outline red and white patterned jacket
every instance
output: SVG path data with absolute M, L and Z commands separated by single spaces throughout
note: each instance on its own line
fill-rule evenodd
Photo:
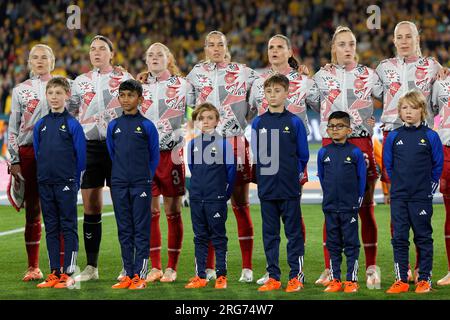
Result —
M 343 66 L 333 65 L 330 72 L 323 69 L 319 70 L 313 77 L 315 82 L 307 99 L 307 103 L 315 110 L 320 113 L 320 132 L 323 138 L 328 137 L 326 130 L 329 116 L 333 111 L 344 111 L 350 114 L 351 120 L 351 125 L 353 130 L 349 137 L 368 137 L 373 135 L 373 127 L 366 122 L 373 116 L 373 106 L 372 95 L 377 92 L 381 92 L 381 83 L 377 75 L 373 69 L 359 64 L 346 70 Z
M 69 112 L 77 118 L 82 126 L 85 134 L 86 140 L 97 140 L 102 141 L 106 140 L 107 127 L 110 121 L 118 117 L 122 114 L 122 109 L 118 100 L 118 90 L 120 83 L 126 80 L 134 78 L 128 73 L 115 68 L 110 72 L 102 74 L 96 69 L 78 76 L 73 82 L 71 87 L 72 93 L 69 106 Z
M 194 106 L 194 94 L 192 85 L 184 78 L 179 76 L 171 75 L 169 71 L 166 71 L 157 78 L 149 76 L 147 82 L 143 84 L 143 93 L 144 101 L 139 108 L 140 112 L 154 123 L 158 131 L 159 136 L 160 150 L 172 150 L 174 147 L 183 142 L 183 136 L 181 126 L 186 114 L 186 106 Z
M 383 89 L 379 96 L 383 101 L 383 111 L 381 119 L 384 125 L 384 131 L 391 131 L 403 125 L 398 115 L 398 102 L 400 97 L 407 92 L 414 89 L 420 90 L 424 95 L 427 100 L 428 113 L 427 122 L 430 127 L 433 128 L 433 113 L 431 107 L 431 92 L 432 86 L 441 67 L 441 66 L 433 57 L 417 57 L 408 59 L 398 57 L 383 60 L 377 67 L 376 71 L 381 80 Z
M 220 134 L 227 137 L 243 135 L 247 124 L 247 118 L 250 114 L 248 99 L 251 87 L 257 76 L 256 72 L 242 64 L 232 62 L 228 64 L 222 63 L 203 62 L 194 66 L 194 67 L 187 77 L 188 81 L 193 85 L 195 94 L 195 105 L 207 102 L 211 103 L 218 109 L 220 116 L 220 121 L 217 130 Z
M 306 76 L 301 74 L 296 70 L 289 68 L 284 74 L 289 80 L 289 94 L 285 106 L 287 110 L 296 115 L 302 120 L 308 135 L 310 133 L 308 125 L 308 121 L 306 103 L 306 98 L 310 90 L 314 84 L 314 81 Z M 268 110 L 268 103 L 264 95 L 264 81 L 275 73 L 272 69 L 268 69 L 256 79 L 252 86 L 249 100 L 252 112 L 262 115 Z

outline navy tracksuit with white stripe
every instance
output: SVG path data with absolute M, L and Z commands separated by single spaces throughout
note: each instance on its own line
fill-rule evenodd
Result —
M 148 271 L 149 244 L 150 240 L 151 202 L 151 183 L 159 161 L 159 139 L 157 129 L 151 121 L 138 113 L 134 115 L 124 114 L 111 122 L 108 127 L 106 140 L 109 153 L 112 161 L 111 182 L 111 193 L 118 230 L 119 240 L 121 247 L 123 266 L 127 275 L 131 278 L 137 274 L 141 279 L 145 279 Z
M 59 272 L 60 268 L 60 234 L 63 233 L 64 243 L 64 272 L 71 275 L 75 270 L 78 248 L 77 217 L 77 195 L 80 185 L 80 177 L 86 166 L 86 144 L 82 126 L 65 110 L 61 113 L 55 113 L 51 112 L 36 123 L 33 134 L 33 142 L 37 164 L 37 178 L 39 186 L 39 194 L 46 232 L 46 239 L 51 270 Z
M 317 161 L 318 169 L 318 174 L 321 184 L 323 192 L 323 200 L 322 205 L 325 218 L 326 229 L 327 235 L 326 246 L 330 254 L 330 270 L 332 279 L 336 279 L 341 280 L 342 250 L 347 258 L 347 275 L 346 280 L 356 282 L 358 270 L 358 260 L 360 247 L 360 243 L 358 233 L 358 211 L 364 195 L 366 180 L 366 166 L 363 154 L 359 148 L 347 142 L 344 143 L 333 143 L 324 147 L 319 150 Z
M 280 216 L 284 224 L 285 233 L 288 240 L 287 247 L 288 262 L 290 267 L 289 279 L 297 277 L 300 281 L 304 281 L 303 267 L 304 243 L 301 227 L 300 186 L 299 181 L 309 159 L 309 154 L 306 131 L 302 122 L 297 116 L 286 110 L 280 113 L 274 113 L 269 110 L 262 115 L 255 118 L 252 124 L 252 137 L 251 141 L 253 156 L 256 161 L 256 178 L 258 186 L 258 195 L 260 199 L 263 227 L 264 248 L 267 262 L 267 271 L 270 277 L 279 281 L 281 273 L 279 266 Z
M 189 198 L 190 197 L 191 216 L 194 235 L 196 275 L 202 278 L 206 278 L 206 264 L 209 240 L 211 241 L 216 253 L 216 276 L 227 276 L 227 240 L 225 224 L 227 219 L 227 201 L 231 196 L 236 174 L 236 168 L 233 149 L 230 143 L 216 132 L 212 135 L 204 133 L 192 140 L 188 146 L 188 165 L 191 173 Z
M 438 185 L 443 166 L 443 150 L 441 141 L 437 133 L 422 124 L 417 127 L 404 125 L 388 134 L 383 151 L 383 160 L 391 182 L 391 218 L 393 229 L 392 243 L 394 252 L 394 268 L 397 280 L 407 281 L 409 245 L 409 231 L 412 227 L 414 234 L 414 240 L 419 253 L 419 280 L 431 281 L 431 275 L 433 256 L 433 245 L 431 220 L 433 212 L 432 199 Z

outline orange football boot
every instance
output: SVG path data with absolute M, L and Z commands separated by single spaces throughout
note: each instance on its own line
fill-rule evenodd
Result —
M 430 284 L 428 281 L 422 280 L 423 281 L 419 281 L 416 286 L 415 293 L 424 294 L 422 293 L 427 293 L 431 292 L 432 289 Z
M 347 281 L 345 281 L 344 284 L 344 293 L 354 293 L 358 292 L 359 286 L 357 282 Z
M 265 284 L 259 287 L 258 290 L 258 291 L 263 292 L 268 291 L 279 290 L 281 287 L 281 282 L 273 278 L 269 278 L 265 283 Z
M 221 276 L 217 278 L 215 284 L 215 289 L 226 289 L 227 287 L 227 280 L 226 276 Z
M 208 282 L 207 280 L 197 276 L 193 278 L 191 278 L 189 283 L 185 285 L 185 288 L 190 289 L 196 289 L 204 287 L 206 287 L 206 286 Z
M 37 285 L 37 288 L 51 288 L 55 286 L 55 285 L 59 283 L 60 279 L 58 276 L 57 277 L 54 271 L 53 273 L 49 274 L 45 280 L 45 281 Z
M 112 286 L 112 289 L 128 289 L 130 286 L 132 282 L 132 281 L 129 276 L 124 276 L 119 282 Z
M 75 283 L 74 279 L 67 275 L 68 274 L 62 273 L 64 274 L 61 274 L 59 282 L 53 287 L 59 289 L 60 289 L 72 287 Z
M 342 283 L 341 281 L 337 279 L 332 279 L 334 280 L 331 280 L 327 287 L 324 290 L 324 292 L 331 293 L 338 292 L 342 291 Z
M 285 291 L 288 292 L 296 292 L 302 290 L 303 288 L 304 287 L 302 282 L 297 279 L 299 278 L 296 277 L 289 280 L 287 287 Z
M 147 288 L 146 279 L 142 279 L 138 276 L 140 275 L 135 274 L 134 278 L 131 281 L 131 283 L 129 287 L 127 288 L 130 290 L 139 290 Z
M 409 284 L 404 282 L 400 280 L 397 280 L 386 292 L 386 293 L 391 294 L 397 294 L 405 292 L 408 292 L 409 288 Z

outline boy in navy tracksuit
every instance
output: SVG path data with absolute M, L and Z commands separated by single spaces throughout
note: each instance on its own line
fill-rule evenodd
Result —
M 386 293 L 399 293 L 408 291 L 409 287 L 407 280 L 409 245 L 409 229 L 413 229 L 415 243 L 419 253 L 419 277 L 415 293 L 426 293 L 431 291 L 431 275 L 433 256 L 433 244 L 431 219 L 433 211 L 432 200 L 438 185 L 443 166 L 443 148 L 438 134 L 422 124 L 426 116 L 426 100 L 422 93 L 415 91 L 410 91 L 400 98 L 398 105 L 399 115 L 405 125 L 389 133 L 383 151 L 383 161 L 392 184 L 390 192 L 391 200 L 391 218 L 393 229 L 392 244 L 394 251 L 394 268 L 396 276 L 396 281 Z
M 82 127 L 77 120 L 70 115 L 64 107 L 70 95 L 70 86 L 67 80 L 61 77 L 50 79 L 46 87 L 46 98 L 51 109 L 48 115 L 37 122 L 33 130 L 33 142 L 37 164 L 37 178 L 39 186 L 39 193 L 46 232 L 46 239 L 51 272 L 45 281 L 39 284 L 39 288 L 67 288 L 74 286 L 74 280 L 70 277 L 75 271 L 78 248 L 77 219 L 77 195 L 80 185 L 80 176 L 86 165 L 86 143 Z M 60 233 L 64 239 L 64 260 L 63 273 L 60 275 Z
M 319 177 L 323 192 L 323 199 L 322 206 L 325 217 L 326 231 L 326 246 L 330 254 L 330 273 L 331 281 L 324 292 L 337 292 L 342 290 L 341 275 L 342 251 L 347 258 L 347 274 L 344 291 L 348 293 L 357 292 L 359 287 L 357 282 L 358 262 L 360 243 L 358 235 L 358 212 L 365 192 L 366 174 L 366 166 L 363 153 L 358 147 L 348 142 L 346 137 L 351 133 L 350 118 L 348 113 L 341 111 L 336 111 L 329 116 L 327 132 L 333 142 L 319 150 L 317 161 Z
M 230 143 L 217 133 L 215 129 L 219 121 L 219 114 L 216 108 L 210 103 L 205 103 L 198 106 L 193 113 L 192 117 L 196 125 L 200 127 L 202 133 L 190 142 L 188 148 L 188 163 L 191 174 L 189 195 L 190 201 L 192 224 L 194 233 L 196 276 L 184 287 L 189 288 L 199 288 L 207 286 L 206 273 L 206 262 L 208 254 L 208 245 L 211 240 L 216 253 L 216 271 L 217 277 L 215 285 L 215 289 L 225 289 L 227 285 L 227 241 L 225 224 L 227 217 L 227 202 L 232 193 L 236 172 L 233 149 Z
M 283 221 L 288 242 L 287 247 L 288 262 L 290 267 L 289 281 L 285 292 L 292 292 L 302 290 L 304 281 L 303 266 L 304 242 L 301 230 L 300 188 L 299 182 L 309 159 L 309 154 L 306 131 L 302 122 L 298 117 L 285 109 L 285 104 L 289 91 L 289 80 L 284 75 L 276 74 L 264 81 L 264 92 L 269 105 L 268 111 L 262 115 L 255 118 L 252 125 L 252 136 L 251 140 L 253 156 L 256 161 L 256 178 L 258 186 L 258 194 L 261 204 L 264 248 L 266 256 L 269 279 L 257 290 L 264 291 L 281 289 L 279 261 L 280 227 L 280 216 Z
M 121 249 L 123 266 L 126 274 L 117 284 L 113 285 L 113 289 L 143 289 L 147 286 L 145 281 L 148 269 L 148 258 L 150 237 L 151 203 L 151 187 L 152 179 L 159 161 L 159 139 L 157 130 L 153 123 L 139 113 L 137 107 L 143 100 L 142 94 L 143 90 L 141 84 L 134 80 L 127 80 L 119 85 L 119 101 L 123 109 L 123 115 L 110 122 L 107 131 L 107 146 L 112 161 L 111 182 L 111 192 L 118 229 L 119 238 Z

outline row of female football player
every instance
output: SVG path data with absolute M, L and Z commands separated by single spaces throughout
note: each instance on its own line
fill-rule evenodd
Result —
M 228 138 L 233 146 L 238 163 L 236 182 L 231 199 L 232 209 L 236 217 L 242 260 L 241 282 L 253 282 L 252 259 L 254 233 L 249 204 L 249 185 L 252 180 L 252 169 L 248 142 L 243 135 L 249 121 L 257 114 L 266 112 L 268 105 L 263 92 L 263 81 L 273 73 L 282 73 L 288 77 L 290 84 L 287 109 L 298 116 L 308 129 L 307 106 L 320 113 L 320 129 L 324 144 L 329 143 L 326 128 L 328 116 L 335 110 L 347 111 L 352 117 L 352 133 L 348 142 L 356 144 L 365 154 L 367 166 L 367 183 L 365 196 L 359 212 L 366 263 L 366 282 L 372 287 L 380 282 L 379 269 L 376 264 L 377 248 L 377 226 L 374 213 L 374 192 L 377 175 L 372 143 L 374 98 L 381 102 L 384 136 L 403 124 L 398 118 L 397 103 L 401 95 L 412 89 L 420 90 L 428 100 L 428 124 L 432 126 L 434 117 L 438 112 L 441 117 L 439 132 L 445 148 L 446 164 L 450 163 L 450 136 L 448 99 L 450 84 L 449 70 L 441 66 L 434 58 L 421 56 L 419 35 L 416 25 L 406 20 L 397 24 L 393 34 L 396 57 L 381 61 L 375 70 L 358 63 L 356 37 L 348 27 L 338 27 L 333 35 L 331 45 L 331 62 L 322 68 L 311 79 L 308 69 L 300 64 L 293 55 L 292 44 L 284 35 L 276 35 L 268 40 L 267 52 L 270 65 L 261 75 L 240 63 L 230 62 L 226 36 L 218 31 L 211 31 L 205 38 L 205 60 L 197 64 L 186 77 L 182 77 L 174 58 L 168 47 L 161 43 L 154 43 L 147 49 L 145 58 L 148 69 L 136 76 L 144 85 L 144 101 L 140 107 L 141 113 L 156 124 L 160 139 L 160 164 L 155 174 L 152 188 L 150 257 L 152 266 L 146 281 L 174 282 L 177 276 L 176 272 L 183 239 L 183 226 L 181 212 L 181 199 L 185 192 L 185 169 L 182 161 L 173 161 L 173 153 L 182 159 L 183 134 L 180 129 L 192 109 L 200 103 L 209 102 L 218 108 L 221 116 L 218 131 Z M 98 261 L 102 231 L 101 215 L 103 206 L 102 190 L 105 184 L 110 185 L 111 163 L 105 142 L 108 123 L 122 112 L 116 96 L 119 84 L 133 76 L 121 68 L 113 66 L 114 48 L 110 39 L 98 35 L 91 41 L 89 54 L 93 69 L 72 81 L 72 97 L 68 109 L 81 122 L 87 142 L 87 167 L 81 187 L 84 210 L 83 233 L 88 266 L 77 276 L 77 282 L 98 279 Z M 28 281 L 43 278 L 38 259 L 41 233 L 40 210 L 36 179 L 36 165 L 32 143 L 32 129 L 35 123 L 48 112 L 45 96 L 45 84 L 52 76 L 55 60 L 51 47 L 39 43 L 31 49 L 28 62 L 32 77 L 14 88 L 10 121 L 8 147 L 11 157 L 10 173 L 16 177 L 20 172 L 25 178 L 25 208 L 26 214 L 25 241 L 28 258 L 28 268 L 23 280 Z M 450 167 L 445 167 L 440 183 L 446 208 L 445 239 L 450 271 Z M 161 194 L 168 225 L 168 263 L 164 270 L 161 263 L 160 198 Z M 323 236 L 325 269 L 315 284 L 327 285 L 331 279 L 324 224 Z M 207 279 L 214 279 L 214 251 L 210 243 L 207 264 Z M 450 285 L 450 272 L 437 284 Z M 257 281 L 260 285 L 268 279 L 267 273 Z M 308 180 L 306 169 L 304 177 L 299 183 L 303 185 Z M 381 179 L 388 183 L 388 176 L 383 173 Z M 302 220 L 302 231 L 305 239 L 305 227 Z

